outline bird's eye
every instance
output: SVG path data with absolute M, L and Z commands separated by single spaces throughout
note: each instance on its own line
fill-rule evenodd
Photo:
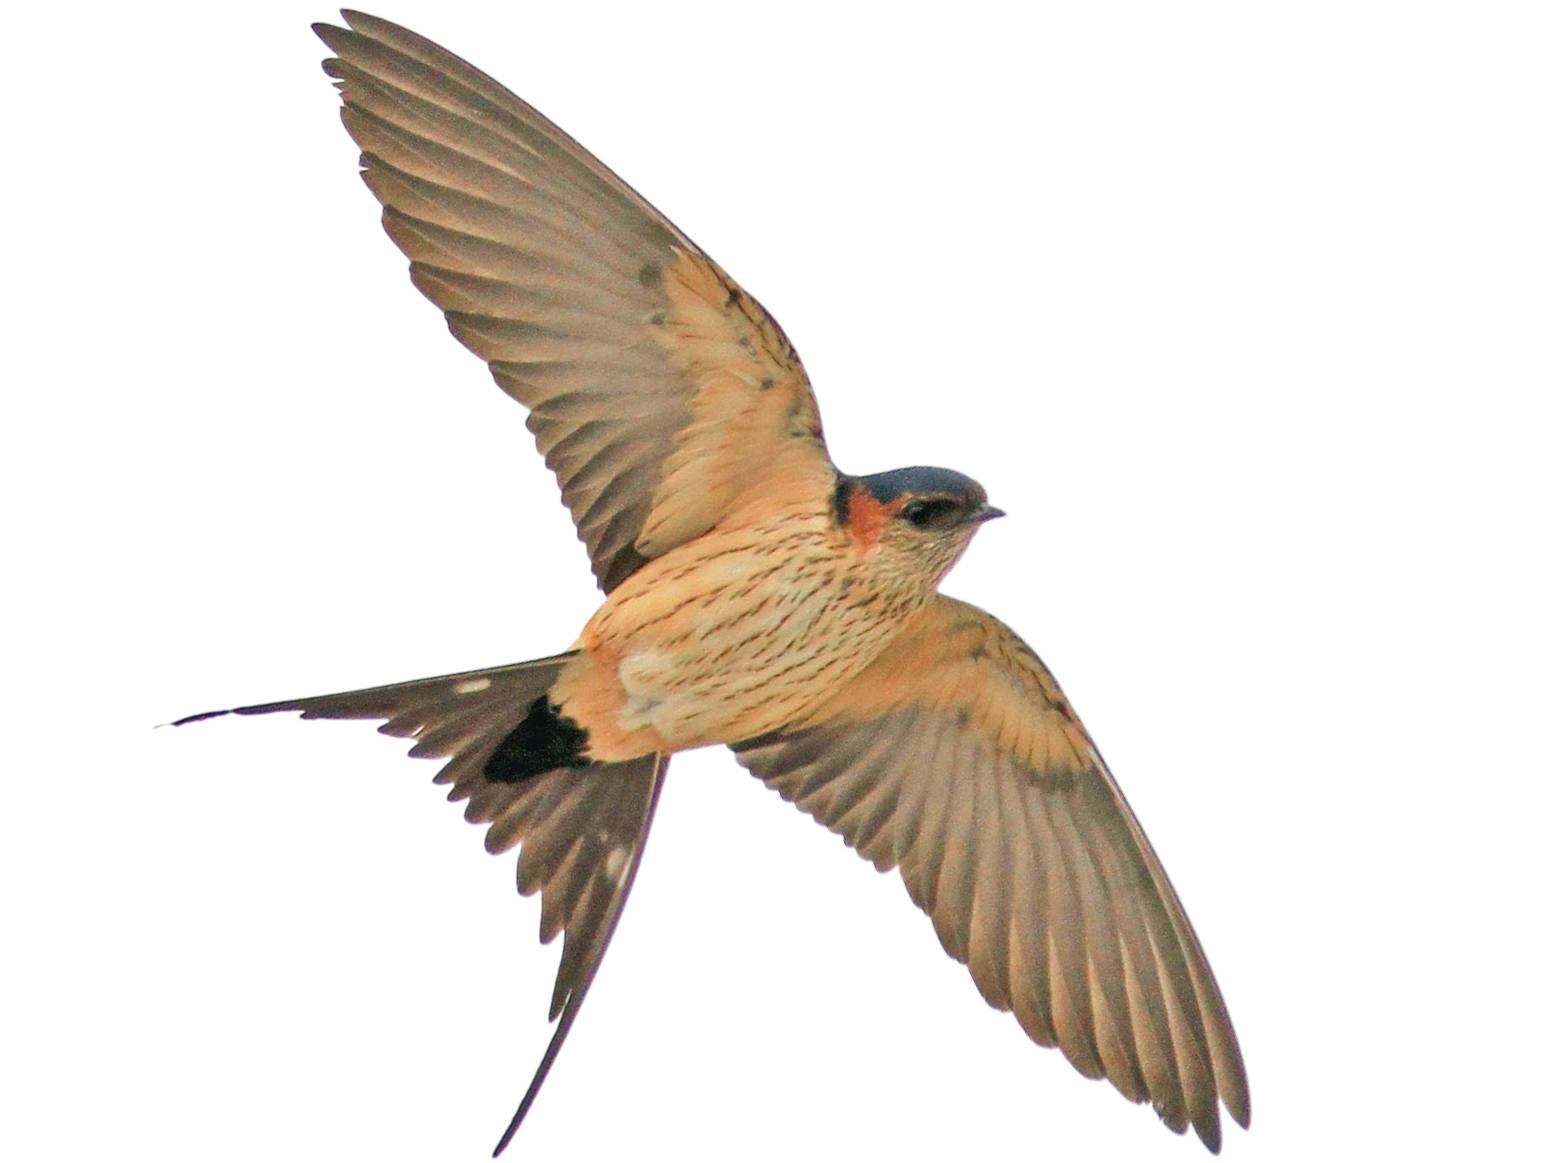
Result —
M 925 529 L 943 524 L 957 510 L 957 503 L 949 498 L 914 499 L 901 508 L 901 516 L 914 527 Z

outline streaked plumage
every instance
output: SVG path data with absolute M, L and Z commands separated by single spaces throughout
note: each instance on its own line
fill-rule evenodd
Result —
M 498 853 L 519 844 L 518 889 L 542 894 L 542 938 L 566 937 L 550 1015 L 561 1023 L 501 1146 L 525 1115 L 586 994 L 628 894 L 671 752 L 725 742 L 748 769 L 886 871 L 893 868 L 992 1006 L 1012 1011 L 1034 1041 L 1059 1046 L 1076 1068 L 1156 1107 L 1166 1125 L 1220 1147 L 1219 1102 L 1245 1127 L 1250 1114 L 1246 1077 L 1226 1009 L 1196 937 L 1155 855 L 1086 732 L 1041 661 L 1006 627 L 975 607 L 937 595 L 936 586 L 992 510 L 978 484 L 950 470 L 917 468 L 853 479 L 833 468 L 803 366 L 778 324 L 685 236 L 557 127 L 485 75 L 407 29 L 347 11 L 348 28 L 318 26 L 368 184 L 417 287 L 444 312 L 453 334 L 488 363 L 497 384 L 522 404 L 607 596 L 570 651 L 545 660 L 361 691 L 240 708 L 239 714 L 298 711 L 305 717 L 380 719 L 382 731 L 416 740 L 410 754 L 445 759 L 439 776 Z

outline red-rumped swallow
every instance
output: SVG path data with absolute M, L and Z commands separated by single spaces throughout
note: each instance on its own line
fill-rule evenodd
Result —
M 318 25 L 367 185 L 382 204 L 384 229 L 410 260 L 410 278 L 519 404 L 586 546 L 605 599 L 569 651 L 545 659 L 358 691 L 237 708 L 236 713 L 382 720 L 380 731 L 414 740 L 410 754 L 446 760 L 438 775 L 497 854 L 520 844 L 518 889 L 542 894 L 541 940 L 565 937 L 549 1018 L 560 1022 L 496 1153 L 505 1147 L 532 1104 L 593 980 L 630 889 L 672 753 L 728 743 L 741 764 L 884 871 L 898 867 L 909 893 L 992 1007 L 1012 1011 L 1035 1043 L 1059 1047 L 1074 1066 L 1220 1150 L 1219 1102 L 1245 1128 L 1251 1111 L 1245 1071 L 1228 1013 L 1198 940 L 1153 849 L 1060 687 L 1030 648 L 991 615 L 936 590 L 983 522 L 1002 515 L 969 476 L 929 466 L 849 477 L 829 460 L 816 401 L 798 355 L 775 320 L 684 234 L 557 126 L 483 73 L 412 31 L 349 11 L 346 28 Z

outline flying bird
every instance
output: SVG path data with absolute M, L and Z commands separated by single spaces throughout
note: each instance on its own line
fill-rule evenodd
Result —
M 1012 1012 L 1033 1042 L 1058 1047 L 1075 1067 L 1220 1150 L 1219 1105 L 1246 1128 L 1250 1105 L 1245 1070 L 1225 1005 L 1195 933 L 1149 842 L 1068 700 L 1035 653 L 993 616 L 936 590 L 983 523 L 1002 514 L 968 475 L 929 466 L 851 477 L 830 461 L 812 386 L 778 323 L 691 240 L 562 130 L 488 76 L 426 39 L 386 21 L 346 10 L 346 28 L 317 24 L 366 184 L 381 203 L 384 229 L 409 260 L 410 278 L 516 402 L 559 485 L 605 597 L 569 651 L 532 662 L 186 717 L 300 712 L 302 717 L 381 720 L 379 731 L 413 740 L 410 755 L 443 759 L 438 775 L 495 854 L 520 846 L 515 878 L 522 894 L 541 893 L 541 940 L 565 936 L 549 1017 L 559 1025 L 495 1153 L 500 1154 L 528 1112 L 591 986 L 632 886 L 671 754 L 726 743 L 745 768 L 884 871 L 893 869 L 990 1005 Z

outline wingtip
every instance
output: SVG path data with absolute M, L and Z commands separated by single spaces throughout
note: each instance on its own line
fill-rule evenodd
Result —
M 1193 1124 L 1196 1135 L 1212 1155 L 1221 1155 L 1223 1145 L 1223 1125 L 1219 1118 L 1211 1118 L 1202 1123 L 1198 1121 Z M 1221 1102 L 1234 1122 L 1245 1131 L 1249 1129 L 1251 1118 L 1246 1091 L 1233 1100 L 1224 1095 Z
M 333 38 L 349 35 L 353 29 L 325 21 L 318 21 L 310 24 L 311 30 L 321 39 L 332 47 Z
M 1220 1124 L 1208 1121 L 1203 1127 L 1199 1122 L 1195 1126 L 1195 1131 L 1197 1136 L 1209 1152 L 1214 1155 L 1220 1155 L 1222 1148 L 1222 1138 Z
M 1222 1087 L 1222 1103 L 1229 1115 L 1240 1128 L 1248 1130 L 1251 1120 L 1251 1100 L 1247 1077 L 1240 1058 L 1237 1062 L 1237 1070 L 1227 1078 L 1227 1085 Z
M 352 34 L 350 30 L 334 25 L 322 22 L 316 22 L 309 27 L 329 51 L 338 54 L 341 50 L 341 43 Z M 325 72 L 332 57 L 324 62 Z
M 403 27 L 385 19 L 356 9 L 342 8 L 340 14 L 352 32 L 369 36 L 376 32 L 408 32 Z

